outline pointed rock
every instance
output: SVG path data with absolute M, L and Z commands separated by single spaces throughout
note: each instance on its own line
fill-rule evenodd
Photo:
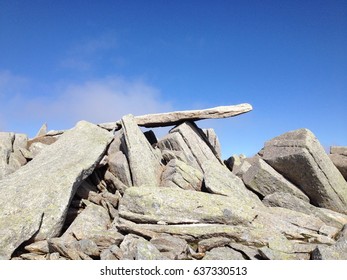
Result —
M 8 176 L 0 182 L 0 258 L 8 259 L 16 248 L 23 242 L 32 238 L 39 240 L 58 235 L 62 229 L 69 204 L 79 185 L 92 171 L 102 156 L 112 138 L 111 133 L 85 121 L 80 121 L 73 130 L 65 132 L 57 142 L 45 148 L 45 151 L 14 173 Z
M 130 167 L 133 184 L 133 186 L 139 186 L 148 184 L 153 185 L 159 186 L 162 169 L 160 161 L 161 159 L 157 157 L 153 149 L 148 141 L 142 132 L 137 125 L 132 115 L 127 115 L 122 118 L 122 127 L 124 135 L 125 151 Z

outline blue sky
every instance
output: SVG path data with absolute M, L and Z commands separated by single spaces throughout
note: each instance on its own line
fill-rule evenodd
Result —
M 47 122 L 50 129 L 64 129 L 72 127 L 78 120 L 85 119 L 95 123 L 118 120 L 124 114 L 131 113 L 135 115 L 176 110 L 207 108 L 215 106 L 249 103 L 255 108 L 252 112 L 231 119 L 202 121 L 197 124 L 201 127 L 214 127 L 220 139 L 224 157 L 237 153 L 244 153 L 249 156 L 259 151 L 266 141 L 287 131 L 304 127 L 311 129 L 325 147 L 332 145 L 347 145 L 347 4 L 346 0 L 304 1 L 237 0 L 183 1 L 164 0 L 64 1 L 34 0 L 28 1 L 0 0 L 0 131 L 12 131 L 26 133 L 32 138 L 43 123 Z

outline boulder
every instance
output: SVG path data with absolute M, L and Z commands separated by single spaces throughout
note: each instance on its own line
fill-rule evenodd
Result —
M 19 134 L 8 132 L 0 132 L 0 180 L 6 176 L 12 173 L 27 163 L 27 161 L 23 154 L 27 152 L 27 136 L 23 134 Z
M 71 130 L 64 133 L 56 143 L 46 147 L 44 151 L 27 164 L 12 174 L 0 181 L 0 258 L 9 259 L 14 250 L 23 242 L 30 239 L 40 240 L 59 235 L 65 220 L 67 209 L 79 185 L 94 169 L 112 138 L 109 132 L 85 121 L 81 121 Z
M 188 190 L 195 190 L 200 191 L 202 186 L 203 178 L 203 174 L 198 170 L 190 166 L 184 162 L 177 159 L 171 159 L 165 167 L 165 169 L 162 175 L 161 182 L 161 186 L 165 187 L 169 187 L 180 188 Z
M 161 158 L 158 158 L 152 147 L 142 132 L 137 125 L 132 115 L 127 115 L 122 118 L 122 127 L 124 135 L 125 151 L 126 156 L 128 160 L 131 173 L 132 182 L 133 186 L 139 186 L 149 184 L 159 186 L 162 169 L 161 162 Z
M 203 260 L 245 260 L 245 259 L 241 253 L 231 248 L 227 247 L 216 247 L 218 248 L 214 248 L 211 250 L 206 252 L 205 256 L 204 256 Z
M 215 223 L 237 225 L 241 224 L 246 225 L 250 223 L 257 214 L 251 205 L 242 202 L 244 201 L 229 195 L 229 197 L 187 190 L 167 188 L 143 187 L 139 188 L 133 187 L 127 189 L 119 204 L 119 216 L 132 221 L 141 223 L 146 222 L 154 223 L 163 222 L 170 224 L 195 223 Z
M 221 153 L 221 146 L 218 138 L 216 133 L 215 133 L 214 129 L 210 128 L 208 129 L 204 129 L 202 130 L 205 134 L 209 142 L 213 148 L 216 152 L 217 157 L 218 157 L 220 160 L 222 156 Z
M 329 156 L 332 161 L 341 173 L 345 179 L 346 181 L 347 179 L 347 147 L 345 146 L 332 146 L 330 149 L 330 154 Z
M 123 254 L 123 260 L 162 260 L 167 259 L 153 244 L 141 237 L 132 234 L 128 234 L 120 245 L 120 249 L 122 250 Z
M 245 159 L 252 165 L 242 175 L 243 181 L 247 187 L 256 193 L 261 195 L 263 197 L 272 193 L 277 192 L 282 192 L 289 193 L 303 200 L 308 202 L 309 198 L 299 189 L 294 185 L 286 179 L 262 159 L 258 157 L 254 157 L 250 159 Z
M 306 129 L 301 129 L 289 132 L 275 138 L 266 143 L 262 152 L 264 160 L 285 177 L 301 189 L 310 199 L 310 201 L 313 205 L 326 208 L 343 213 L 347 213 L 347 183 L 341 174 L 332 162 L 312 132 Z
M 258 197 L 253 193 L 247 189 L 240 178 L 235 175 L 226 167 L 218 162 L 206 160 L 202 165 L 202 168 L 204 172 L 204 181 L 207 191 L 214 194 L 218 194 L 228 196 L 233 198 L 238 205 L 246 204 L 253 208 L 256 207 L 263 207 Z

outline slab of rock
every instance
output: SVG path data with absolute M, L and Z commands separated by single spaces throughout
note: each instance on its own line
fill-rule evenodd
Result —
M 126 157 L 122 151 L 117 151 L 119 152 L 108 154 L 108 159 L 109 171 L 116 177 L 125 185 L 128 187 L 132 186 L 132 182 L 131 177 L 130 170 L 127 158 Z
M 213 248 L 213 249 L 207 252 L 203 258 L 203 260 L 245 260 L 245 259 L 241 253 L 231 248 L 227 247 L 216 247 L 218 248 Z
M 184 162 L 177 159 L 171 159 L 165 167 L 165 169 L 162 175 L 161 186 L 165 187 L 169 187 L 180 188 L 188 190 L 195 190 L 200 191 L 202 186 L 203 178 L 203 174 L 198 170 L 190 166 Z
M 316 249 L 312 252 L 311 258 L 314 260 L 347 260 L 347 224 L 342 230 L 340 236 L 335 244 L 331 246 L 318 245 Z
M 45 148 L 45 151 L 14 173 L 8 176 L 0 182 L 0 258 L 9 259 L 14 250 L 23 242 L 32 238 L 36 240 L 57 236 L 62 229 L 69 204 L 79 184 L 91 173 L 103 154 L 112 137 L 109 132 L 85 121 L 80 121 L 72 131 L 65 132 L 57 142 Z
M 345 179 L 346 181 L 347 179 L 347 147 L 345 146 L 332 146 L 330 149 L 330 154 L 329 156 L 332 161 L 341 173 Z
M 162 169 L 161 163 L 161 159 L 157 157 L 152 147 L 142 132 L 137 125 L 132 115 L 127 115 L 122 118 L 122 127 L 124 135 L 125 151 L 129 164 L 130 168 L 133 186 L 139 186 L 149 184 L 159 186 Z
M 132 221 L 141 223 L 148 222 L 153 223 L 164 222 L 170 224 L 195 223 L 214 223 L 238 225 L 246 225 L 250 223 L 257 214 L 251 205 L 244 203 L 238 199 L 231 196 L 229 197 L 187 190 L 168 188 L 144 187 L 139 188 L 133 187 L 127 189 L 123 197 L 120 201 L 119 208 L 119 216 Z
M 218 162 L 206 160 L 202 165 L 202 168 L 204 172 L 204 181 L 207 191 L 214 194 L 218 194 L 228 196 L 233 198 L 238 205 L 242 205 L 246 204 L 252 208 L 259 207 L 263 207 L 258 197 L 253 193 L 247 189 L 240 178 L 235 175 L 226 167 Z
M 286 208 L 292 210 L 310 215 L 318 218 L 328 225 L 338 228 L 342 228 L 344 224 L 347 224 L 347 215 L 342 214 L 328 209 L 316 207 L 307 202 L 300 199 L 299 198 L 288 193 L 275 192 L 275 193 L 268 195 L 264 198 L 262 202 L 267 206 L 272 207 L 279 207 Z
M 187 145 L 200 167 L 201 167 L 204 161 L 209 160 L 218 163 L 222 163 L 219 157 L 217 152 L 211 144 L 207 138 L 205 134 L 201 129 L 197 127 L 195 123 L 188 122 L 184 122 L 170 131 L 170 133 L 179 132 Z
M 222 156 L 221 151 L 221 146 L 217 135 L 214 130 L 215 129 L 210 128 L 208 129 L 204 129 L 202 130 L 205 134 L 209 142 L 216 152 L 220 160 Z
M 262 152 L 264 160 L 285 177 L 301 189 L 310 199 L 311 203 L 317 206 L 326 208 L 343 213 L 347 213 L 347 183 L 341 174 L 332 162 L 312 132 L 306 129 L 301 129 L 289 132 L 275 138 L 266 143 Z
M 120 248 L 123 252 L 123 260 L 160 260 L 167 259 L 155 246 L 148 241 L 141 237 L 131 234 L 130 234 L 125 237 L 123 241 L 120 245 Z
M 206 119 L 211 119 L 226 118 L 236 116 L 248 112 L 252 110 L 252 105 L 245 103 L 241 104 L 228 106 L 222 106 L 201 110 L 196 110 L 178 111 L 166 113 L 152 114 L 145 115 L 141 116 L 136 116 L 135 119 L 137 125 L 147 127 L 173 126 L 185 121 L 194 121 Z M 114 122 L 100 124 L 98 125 L 102 127 L 110 130 L 121 127 L 121 121 Z
M 242 175 L 243 181 L 247 187 L 263 197 L 272 193 L 277 192 L 284 192 L 289 193 L 305 201 L 309 202 L 309 198 L 299 189 L 294 185 L 286 179 L 262 159 L 258 157 L 254 157 L 246 160 L 252 165 Z
M 337 154 L 347 156 L 347 146 L 331 146 L 330 149 L 330 154 Z
M 28 162 L 23 154 L 23 153 L 27 152 L 27 136 L 23 134 L 18 134 L 7 132 L 0 132 L 0 180 L 7 175 L 12 173 Z
M 162 255 L 169 259 L 174 260 L 181 259 L 185 259 L 187 258 L 186 251 L 188 245 L 186 241 L 177 237 L 169 235 L 163 234 L 161 234 L 151 239 L 150 242 L 152 244 L 162 253 Z
M 179 132 L 171 132 L 162 138 L 157 144 L 162 153 L 164 159 L 168 162 L 172 159 L 176 158 L 184 162 L 190 166 L 199 170 L 202 171 L 200 166 L 189 147 L 184 140 L 182 136 Z

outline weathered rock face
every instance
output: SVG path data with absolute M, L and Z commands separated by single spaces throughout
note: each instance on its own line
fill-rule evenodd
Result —
M 4 132 L 0 132 L 0 180 L 10 173 L 12 173 L 19 168 L 27 163 L 27 160 L 25 156 L 28 152 L 27 147 L 27 136 L 23 134 L 8 133 Z
M 162 168 L 160 162 L 160 158 L 157 157 L 153 149 L 135 122 L 133 116 L 129 115 L 122 118 L 122 127 L 124 135 L 124 140 L 126 148 L 125 152 L 128 159 L 132 178 L 134 186 L 139 186 L 149 184 L 153 184 L 159 187 Z
M 309 198 L 301 191 L 297 187 L 287 180 L 280 174 L 269 165 L 265 161 L 258 157 L 254 157 L 248 160 L 247 160 L 250 165 L 248 169 L 242 174 L 242 178 L 247 187 L 253 190 L 254 192 L 259 194 L 264 197 L 275 192 L 282 192 L 289 193 L 305 201 L 309 201 Z
M 137 222 L 161 223 L 172 224 L 210 223 L 233 224 L 247 224 L 253 220 L 256 214 L 251 205 L 246 204 L 234 197 L 227 197 L 199 192 L 168 188 L 143 187 L 139 188 L 131 188 L 127 189 L 119 205 L 119 215 L 124 218 Z
M 35 138 L 28 140 L 25 135 L 10 133 L 0 133 L 0 175 L 4 176 L 0 183 L 0 255 L 1 259 L 42 260 L 162 260 L 275 259 L 307 260 L 312 259 L 346 259 L 346 182 L 310 131 L 302 130 L 287 133 L 268 142 L 256 157 L 234 156 L 223 162 L 221 158 L 218 138 L 212 129 L 202 130 L 193 122 L 195 118 L 186 118 L 192 112 L 178 112 L 163 114 L 135 117 L 128 115 L 117 122 L 98 126 L 82 121 L 71 131 L 48 131 L 44 125 Z M 166 125 L 179 124 L 158 141 L 153 131 L 142 132 L 137 125 Z M 345 156 L 345 150 L 340 147 L 332 147 L 330 156 Z M 209 117 L 208 112 L 195 112 L 197 119 Z M 223 117 L 227 115 L 211 110 L 211 115 Z M 241 111 L 233 111 L 226 114 L 237 114 Z
M 334 164 L 338 169 L 346 180 L 347 180 L 347 147 L 337 146 L 332 146 L 330 149 L 330 154 L 329 156 L 332 161 Z
M 81 122 L 72 130 L 67 132 L 55 143 L 49 146 L 29 163 L 16 172 L 7 177 L 0 182 L 0 258 L 9 258 L 14 250 L 23 242 L 32 238 L 38 240 L 56 236 L 61 232 L 68 206 L 78 186 L 93 170 L 112 138 L 110 133 L 92 124 L 85 122 Z
M 289 132 L 277 137 L 266 143 L 262 153 L 262 158 L 285 177 L 299 187 L 310 199 L 314 205 L 326 208 L 343 213 L 347 213 L 347 184 L 341 174 L 331 161 L 318 141 L 311 131 L 305 129 L 298 130 Z

